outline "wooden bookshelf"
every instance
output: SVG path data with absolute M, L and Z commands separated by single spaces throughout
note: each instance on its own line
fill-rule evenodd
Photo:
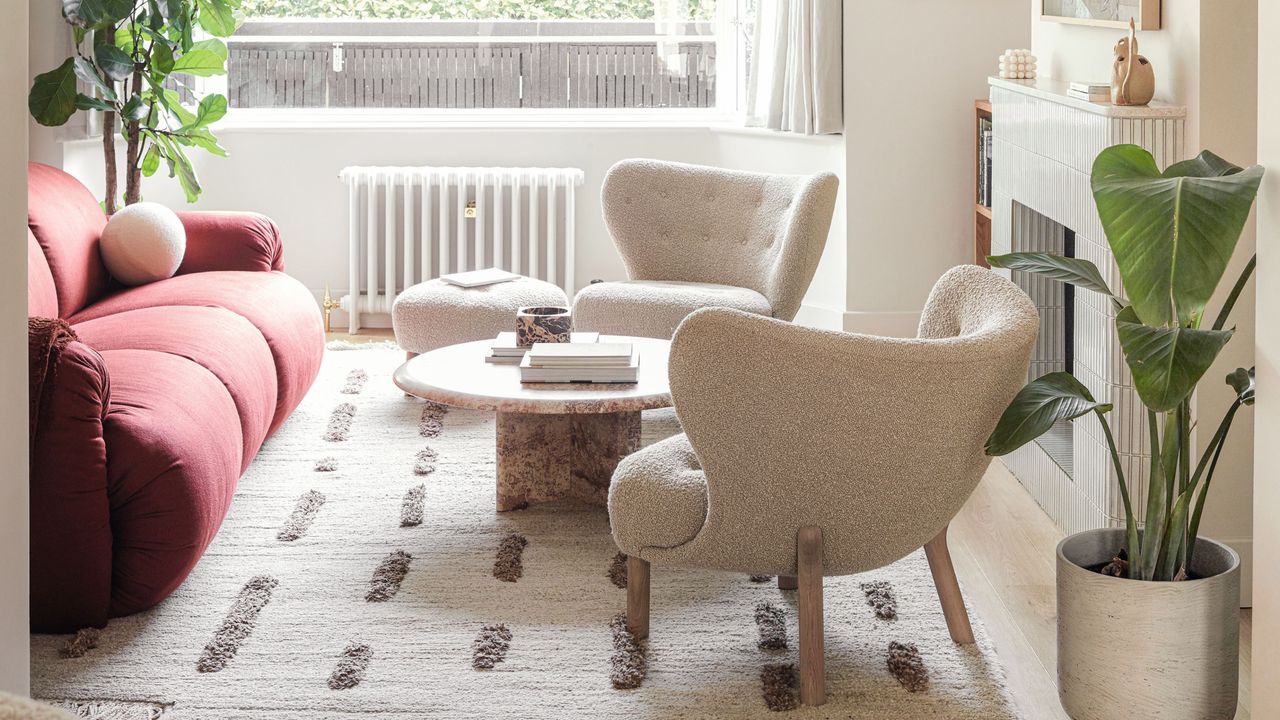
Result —
M 989 100 L 979 99 L 974 102 L 973 136 L 974 140 L 973 186 L 974 222 L 974 263 L 983 267 L 989 267 L 986 258 L 991 252 L 991 226 L 992 210 L 979 202 L 982 155 L 978 140 L 982 120 L 992 119 L 992 108 Z

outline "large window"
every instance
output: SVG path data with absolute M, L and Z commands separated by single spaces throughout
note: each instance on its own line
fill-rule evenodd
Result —
M 245 24 L 231 40 L 226 93 L 232 108 L 329 109 L 391 108 L 456 110 L 549 109 L 636 113 L 659 109 L 728 110 L 736 107 L 750 32 L 743 20 L 751 0 L 244 0 Z

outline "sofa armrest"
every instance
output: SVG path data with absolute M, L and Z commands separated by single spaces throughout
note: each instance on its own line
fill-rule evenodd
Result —
M 31 626 L 41 632 L 71 632 L 87 626 L 101 627 L 106 623 L 110 601 L 112 570 L 112 536 L 108 495 L 107 456 L 103 422 L 110 402 L 110 383 L 104 359 L 88 345 L 72 340 L 63 350 L 44 389 L 45 396 L 32 449 L 29 480 L 30 488 Z
M 179 216 L 185 228 L 187 237 L 185 256 L 176 274 L 184 274 L 213 271 L 283 271 L 282 245 L 278 228 L 272 220 L 261 214 L 238 212 L 180 212 Z

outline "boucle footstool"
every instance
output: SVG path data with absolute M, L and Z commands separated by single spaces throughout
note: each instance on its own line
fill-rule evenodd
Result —
M 441 347 L 471 341 L 494 338 L 501 331 L 515 331 L 517 308 L 528 306 L 568 306 L 568 298 L 562 289 L 548 282 L 522 277 L 517 280 L 474 288 L 464 288 L 435 279 L 411 286 L 398 296 L 392 307 L 392 323 L 396 341 L 411 357 Z

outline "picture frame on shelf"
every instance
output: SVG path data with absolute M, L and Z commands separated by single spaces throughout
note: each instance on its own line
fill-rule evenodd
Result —
M 1041 20 L 1070 24 L 1121 29 L 1127 29 L 1130 19 L 1134 19 L 1138 30 L 1161 30 L 1161 0 L 1041 0 Z

